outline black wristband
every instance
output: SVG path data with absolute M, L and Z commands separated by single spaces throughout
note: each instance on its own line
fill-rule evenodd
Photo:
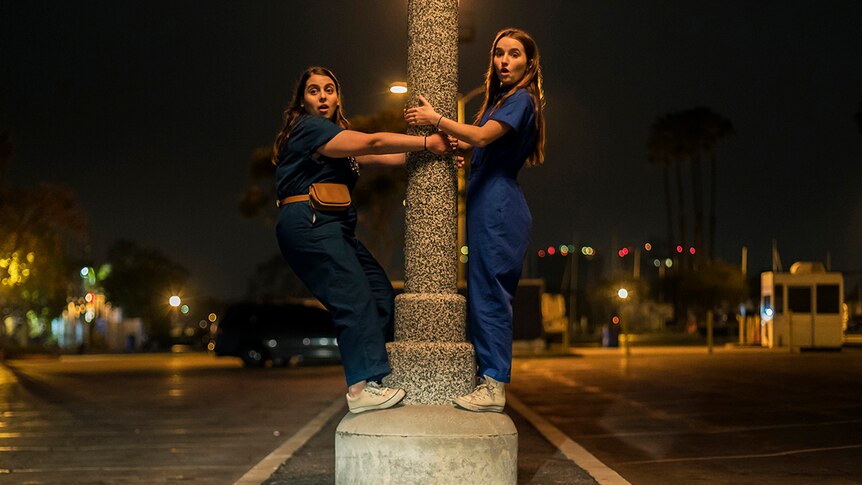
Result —
M 435 126 L 435 129 L 437 129 L 439 130 L 440 121 L 441 122 L 444 116 L 442 115 L 441 115 L 437 122 Z
M 423 148 L 426 152 L 427 151 L 427 135 L 423 137 Z

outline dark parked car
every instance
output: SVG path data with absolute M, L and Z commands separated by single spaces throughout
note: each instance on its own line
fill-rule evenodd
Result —
M 340 359 L 335 330 L 332 323 L 330 313 L 318 304 L 304 302 L 287 304 L 264 304 L 246 303 L 236 304 L 228 307 L 216 330 L 213 350 L 217 356 L 239 356 L 246 366 L 261 366 L 270 361 L 275 365 L 294 365 L 305 362 L 338 363 Z

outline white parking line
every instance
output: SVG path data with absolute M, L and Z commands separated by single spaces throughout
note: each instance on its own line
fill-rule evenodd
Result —
M 342 393 L 337 398 L 306 425 L 241 477 L 233 485 L 259 485 L 267 479 L 300 448 L 322 429 L 329 420 L 347 405 Z
M 555 446 L 568 458 L 594 478 L 600 485 L 632 485 L 616 472 L 604 464 L 580 445 L 573 441 L 560 430 L 545 419 L 533 411 L 525 404 L 510 393 L 507 393 L 506 400 L 511 407 L 528 421 L 550 442 Z
M 672 458 L 649 460 L 645 460 L 626 462 L 623 464 L 630 465 L 652 464 L 661 463 L 683 462 L 704 461 L 727 460 L 781 457 L 799 454 L 814 453 L 862 448 L 862 444 L 853 444 L 851 445 L 804 449 L 787 450 L 779 452 L 738 455 L 708 456 L 694 457 Z

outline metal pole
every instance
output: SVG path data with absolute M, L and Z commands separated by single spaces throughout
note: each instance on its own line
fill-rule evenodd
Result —
M 459 287 L 466 285 L 466 262 L 469 258 L 469 254 L 463 254 L 462 249 L 466 247 L 466 179 L 464 169 L 457 171 L 457 212 L 458 216 L 457 223 L 457 249 L 458 253 L 457 276 L 457 283 Z M 465 116 L 465 101 L 464 97 L 459 95 L 457 102 L 457 121 L 463 124 Z
M 622 333 L 624 349 L 624 353 L 627 358 L 630 354 L 630 347 L 629 336 L 627 326 L 627 319 L 624 315 L 623 309 L 621 306 L 620 317 L 621 333 Z
M 570 344 L 570 335 L 577 317 L 577 297 L 578 277 L 579 263 L 578 258 L 579 252 L 578 247 L 579 245 L 577 236 L 573 234 L 572 243 L 576 249 L 570 253 L 572 259 L 570 263 L 569 305 L 569 317 L 567 321 L 567 326 L 563 335 L 563 348 L 564 352 L 568 351 Z
M 706 318 L 707 330 L 707 341 L 708 353 L 711 354 L 713 353 L 713 334 L 714 314 L 712 310 L 708 310 Z

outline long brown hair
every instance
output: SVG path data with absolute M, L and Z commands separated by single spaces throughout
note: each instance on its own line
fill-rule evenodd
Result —
M 488 111 L 492 113 L 501 106 L 504 101 L 522 87 L 528 91 L 533 100 L 535 109 L 536 127 L 538 133 L 536 143 L 532 153 L 527 158 L 526 166 L 534 166 L 544 163 L 545 127 L 544 114 L 545 100 L 542 85 L 542 75 L 539 50 L 537 44 L 527 32 L 516 28 L 506 28 L 497 33 L 491 46 L 489 66 L 485 78 L 485 100 L 473 123 L 479 125 L 484 114 Z M 491 106 L 492 101 L 505 90 L 494 68 L 494 55 L 498 42 L 505 37 L 509 37 L 519 41 L 523 44 L 527 58 L 527 67 L 523 78 L 516 84 L 510 87 L 500 99 Z
M 331 70 L 324 67 L 316 66 L 311 66 L 303 72 L 296 84 L 291 101 L 283 110 L 283 126 L 276 136 L 273 146 L 272 163 L 277 166 L 279 153 L 289 138 L 292 131 L 301 115 L 306 113 L 303 103 L 306 84 L 309 78 L 313 75 L 320 75 L 328 77 L 334 82 L 338 99 L 338 105 L 335 111 L 333 120 L 336 124 L 345 129 L 349 128 L 349 123 L 344 114 L 340 83 Z

